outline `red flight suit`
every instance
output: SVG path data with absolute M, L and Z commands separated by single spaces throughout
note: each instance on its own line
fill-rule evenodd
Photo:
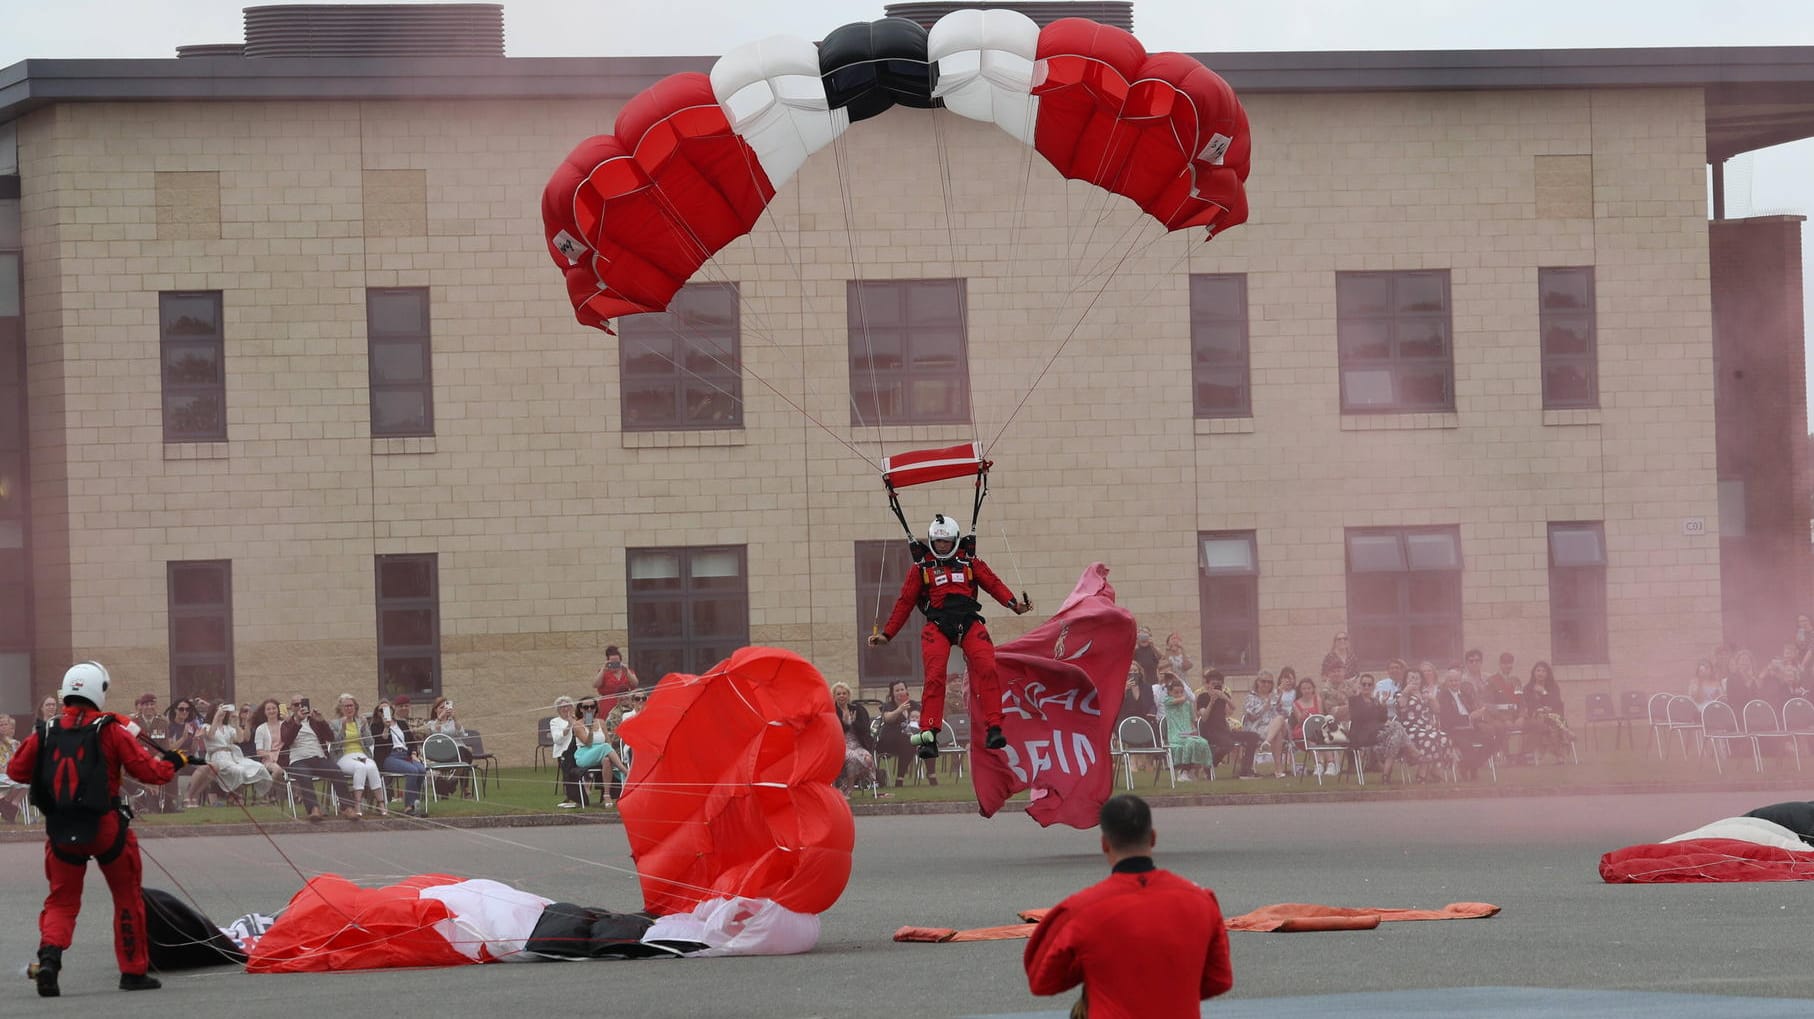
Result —
M 956 554 L 944 560 L 929 556 L 910 567 L 893 610 L 881 633 L 892 640 L 917 605 L 927 620 L 921 631 L 924 676 L 920 725 L 922 729 L 942 728 L 949 651 L 955 642 L 935 620 L 946 617 L 949 629 L 962 629 L 961 647 L 968 665 L 970 680 L 981 704 L 986 726 L 1001 726 L 1001 691 L 992 641 L 975 608 L 979 588 L 1007 608 L 1018 604 L 1012 592 L 982 560 Z
M 47 839 L 44 864 L 50 891 L 40 915 L 41 946 L 69 949 L 80 907 L 88 857 L 96 857 L 113 897 L 116 957 L 122 974 L 144 975 L 148 967 L 148 946 L 145 940 L 145 911 L 141 885 L 142 863 L 137 841 L 124 815 L 116 811 L 103 816 L 94 842 L 55 850 Z M 161 785 L 174 779 L 176 769 L 136 740 L 122 719 L 101 729 L 101 751 L 107 767 L 110 797 L 119 799 L 122 767 L 142 784 Z M 41 747 L 37 731 L 28 736 L 8 763 L 7 776 L 23 785 L 31 781 Z M 53 723 L 66 729 L 92 725 L 103 713 L 92 708 L 69 706 Z
M 1214 893 L 1170 872 L 1155 868 L 1149 856 L 1121 860 L 1108 878 L 1065 899 L 1037 925 L 1024 952 L 1023 963 L 1033 995 L 1055 995 L 1083 983 L 1090 1019 L 1165 1019 L 1200 1016 L 1200 1001 L 1222 994 L 1234 986 L 1226 926 Z

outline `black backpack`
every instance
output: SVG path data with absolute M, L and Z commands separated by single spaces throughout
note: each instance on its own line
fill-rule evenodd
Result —
M 115 717 L 103 714 L 91 723 L 74 729 L 58 725 L 56 720 L 40 721 L 36 728 L 39 744 L 36 767 L 29 793 L 31 803 L 43 813 L 53 850 L 92 842 L 97 838 L 101 819 L 118 808 L 109 787 L 109 769 L 102 750 L 102 731 Z

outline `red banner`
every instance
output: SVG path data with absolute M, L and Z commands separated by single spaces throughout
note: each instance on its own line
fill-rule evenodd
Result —
M 1083 830 L 1096 826 L 1101 805 L 1112 793 L 1116 768 L 1109 752 L 1110 737 L 1120 706 L 1135 640 L 1134 616 L 1117 605 L 1105 564 L 1096 563 L 1087 568 L 1070 596 L 1047 622 L 996 650 L 1003 697 L 1003 730 L 1009 744 L 1003 751 L 984 750 L 982 727 L 972 726 L 973 780 L 981 814 L 991 817 L 1010 796 L 1030 789 L 1029 814 L 1044 827 L 1060 822 Z M 982 717 L 972 684 L 970 711 L 973 719 Z

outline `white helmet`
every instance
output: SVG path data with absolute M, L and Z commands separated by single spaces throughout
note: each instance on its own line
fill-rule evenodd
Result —
M 928 528 L 928 542 L 935 556 L 940 559 L 948 559 L 955 555 L 958 545 L 960 530 L 959 526 L 955 520 L 942 514 L 936 514 Z M 950 548 L 942 553 L 938 551 L 936 542 L 950 541 Z
M 58 692 L 59 701 L 66 703 L 72 696 L 91 703 L 96 709 L 104 709 L 107 692 L 110 686 L 110 675 L 103 666 L 93 661 L 85 661 L 72 666 L 65 674 Z

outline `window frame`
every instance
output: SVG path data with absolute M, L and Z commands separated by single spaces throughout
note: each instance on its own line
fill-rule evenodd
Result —
M 1552 659 L 1555 665 L 1610 665 L 1610 651 L 1607 577 L 1609 557 L 1603 521 L 1559 521 L 1549 523 L 1545 532 L 1547 555 Z M 1557 532 L 1566 530 L 1592 531 L 1597 539 L 1600 561 L 1596 564 L 1558 564 L 1555 545 Z M 1586 623 L 1590 642 L 1577 646 L 1564 639 L 1565 623 Z M 1568 600 L 1564 595 L 1570 585 L 1587 592 L 1590 604 L 1584 608 L 1571 606 L 1559 609 L 1558 605 Z
M 429 286 L 415 287 L 367 287 L 366 292 L 368 375 L 368 402 L 370 433 L 374 438 L 431 437 L 435 434 L 434 394 L 432 354 L 432 298 Z M 409 344 L 419 345 L 423 371 L 421 380 L 399 382 L 380 379 L 378 350 L 384 346 L 403 346 Z M 381 330 L 377 323 L 376 305 L 380 299 L 404 296 L 420 298 L 422 332 Z M 421 426 L 380 426 L 378 405 L 380 393 L 405 393 L 420 391 L 423 401 L 423 422 Z
M 378 697 L 393 699 L 399 695 L 439 697 L 443 692 L 442 645 L 438 553 L 374 554 L 374 592 L 376 651 L 375 689 Z M 387 611 L 423 611 L 430 612 L 431 643 L 427 644 L 388 643 L 385 634 L 385 615 Z M 384 583 L 384 573 L 386 564 L 426 563 L 429 588 L 428 595 L 386 595 Z M 425 659 L 430 663 L 429 689 L 391 689 L 385 668 L 391 662 Z
M 855 606 L 858 693 L 878 687 L 885 689 L 896 680 L 907 682 L 911 689 L 924 681 L 923 658 L 919 640 L 900 637 L 879 648 L 867 645 L 867 621 L 877 626 L 885 622 L 900 593 L 912 561 L 906 542 L 900 539 L 860 540 L 853 543 L 853 559 L 855 574 Z M 879 666 L 903 659 L 905 671 L 883 670 Z M 887 558 L 880 560 L 881 570 L 877 569 L 879 555 Z M 879 617 L 869 620 L 872 613 L 879 613 Z
M 175 290 L 158 292 L 159 369 L 163 439 L 164 443 L 223 442 L 228 439 L 225 348 L 224 298 L 221 290 Z M 209 383 L 172 382 L 169 377 L 168 363 L 173 347 L 205 347 L 211 350 L 217 370 L 217 380 Z M 168 328 L 167 302 L 178 300 L 212 300 L 214 328 L 212 335 L 173 334 Z M 186 429 L 174 427 L 172 402 L 178 398 L 215 395 L 219 408 L 218 428 Z
M 851 426 L 863 427 L 971 424 L 973 412 L 970 375 L 966 278 L 846 280 L 847 344 Z M 915 313 L 922 305 L 912 299 L 915 290 L 937 285 L 955 287 L 957 315 L 955 338 L 958 363 L 948 368 L 915 367 L 913 353 L 916 344 L 927 344 L 946 323 L 917 319 Z M 937 381 L 954 387 L 950 395 L 956 408 L 948 414 L 916 414 L 912 393 L 915 386 Z M 879 333 L 893 333 L 899 345 L 900 367 L 875 367 L 875 340 Z M 902 410 L 884 414 L 877 394 L 897 385 L 901 392 Z M 885 300 L 898 301 L 898 325 L 873 322 L 881 316 L 880 303 Z M 863 391 L 869 392 L 868 406 L 864 406 Z
M 1452 279 L 1449 269 L 1336 271 L 1338 377 L 1340 392 L 1340 413 L 1347 415 L 1423 413 L 1450 413 L 1456 410 Z M 1350 373 L 1365 370 L 1390 372 L 1394 397 L 1390 403 L 1366 404 L 1350 401 Z M 1400 353 L 1402 327 L 1416 322 L 1440 323 L 1443 349 L 1442 356 L 1408 356 Z M 1406 373 L 1412 369 L 1442 368 L 1445 397 L 1441 402 L 1410 403 L 1405 400 L 1403 390 Z M 1400 288 L 1419 278 L 1440 280 L 1443 307 L 1440 312 L 1406 311 L 1400 307 Z M 1389 285 L 1390 300 L 1385 312 L 1361 312 L 1345 308 L 1347 287 L 1372 279 L 1383 280 Z M 1388 351 L 1384 357 L 1359 357 L 1348 352 L 1359 326 L 1368 323 L 1383 324 L 1386 328 Z
M 1250 308 L 1246 273 L 1198 274 L 1189 276 L 1189 287 L 1193 409 L 1196 419 L 1236 419 L 1252 417 Z M 1239 328 L 1239 347 L 1227 363 L 1209 363 L 1205 356 L 1206 344 L 1202 331 L 1217 326 Z M 1234 403 L 1218 405 L 1204 400 L 1204 387 L 1213 384 L 1214 376 L 1230 376 L 1239 375 L 1239 397 Z M 1225 313 L 1223 305 L 1207 292 L 1212 286 L 1232 285 L 1238 314 Z
M 700 675 L 738 648 L 749 644 L 750 610 L 748 552 L 747 545 L 718 544 L 697 546 L 651 546 L 625 549 L 625 574 L 628 642 L 638 661 L 651 670 L 651 680 L 671 671 Z M 699 589 L 693 567 L 697 558 L 726 553 L 736 555 L 738 589 Z M 647 588 L 639 590 L 635 575 L 640 557 L 676 555 L 680 558 L 674 589 Z M 741 604 L 741 633 L 698 633 L 695 606 L 716 603 L 729 606 L 732 615 Z M 649 632 L 639 624 L 639 610 L 649 605 L 678 605 L 678 636 L 665 636 Z M 666 664 L 672 659 L 678 659 L 678 667 Z
M 1543 410 L 1596 409 L 1600 408 L 1599 391 L 1597 319 L 1597 290 L 1594 266 L 1539 267 L 1538 273 L 1539 342 L 1540 346 L 1540 380 Z M 1544 299 L 1547 279 L 1560 274 L 1579 274 L 1584 280 L 1586 303 L 1585 308 L 1550 309 Z M 1575 367 L 1583 369 L 1590 391 L 1585 397 L 1570 399 L 1552 393 L 1551 370 Z M 1569 324 L 1580 327 L 1586 343 L 1586 350 L 1580 353 L 1556 354 L 1549 350 L 1549 336 L 1552 325 Z
M 235 686 L 232 580 L 232 560 L 172 560 L 166 562 L 167 648 L 172 697 L 198 695 L 204 691 L 178 688 L 180 670 L 192 667 L 221 666 L 223 671 L 223 689 L 206 692 L 212 700 L 237 701 Z M 218 651 L 196 651 L 179 648 L 179 636 L 186 621 L 218 619 L 223 637 L 223 648 Z M 218 602 L 178 602 L 179 573 L 215 573 L 223 598 Z
M 1344 554 L 1347 630 L 1354 638 L 1352 646 L 1362 668 L 1377 670 L 1396 657 L 1414 664 L 1425 659 L 1438 662 L 1459 660 L 1463 651 L 1465 607 L 1462 579 L 1466 571 L 1459 525 L 1421 525 L 1417 526 L 1346 528 L 1344 534 Z M 1398 568 L 1355 570 L 1354 542 L 1356 538 L 1396 537 L 1398 544 Z M 1455 557 L 1453 567 L 1413 569 L 1410 538 L 1439 534 L 1451 538 Z M 1412 610 L 1417 593 L 1412 588 L 1420 576 L 1453 575 L 1443 583 L 1453 588 L 1453 605 L 1440 611 Z M 1391 612 L 1370 611 L 1360 577 L 1397 576 L 1394 588 L 1395 603 Z M 1448 630 L 1447 647 L 1435 649 L 1415 647 L 1413 632 L 1442 626 Z M 1395 630 L 1395 647 L 1381 650 L 1362 634 L 1373 634 L 1389 627 Z
M 620 388 L 624 394 L 619 401 L 620 428 L 627 432 L 738 430 L 745 428 L 742 381 L 741 338 L 742 303 L 740 285 L 734 282 L 689 283 L 676 293 L 665 311 L 623 316 L 617 321 Z M 671 386 L 671 416 L 632 421 L 632 402 L 627 394 L 633 384 L 651 384 L 662 381 Z M 732 411 L 729 419 L 697 417 L 686 408 L 686 396 L 689 386 L 697 381 L 730 398 Z M 694 305 L 727 293 L 730 301 L 728 334 L 719 335 L 705 328 L 690 328 L 683 316 L 696 311 Z M 662 370 L 647 370 L 631 364 L 633 346 L 646 336 L 672 339 L 674 356 L 662 355 L 668 363 Z M 706 372 L 687 367 L 689 351 L 717 338 L 729 348 L 726 357 L 703 348 L 711 366 Z M 712 309 L 698 309 L 709 316 Z
M 1197 558 L 1199 569 L 1200 636 L 1202 652 L 1202 668 L 1216 668 L 1230 675 L 1247 675 L 1257 673 L 1261 663 L 1258 586 L 1261 570 L 1256 530 L 1203 531 L 1197 534 Z M 1207 547 L 1210 541 L 1244 540 L 1247 544 L 1250 566 L 1243 568 L 1214 567 L 1208 562 Z M 1213 650 L 1220 646 L 1216 634 L 1243 634 L 1248 653 L 1246 662 L 1219 661 Z M 1238 601 L 1238 613 L 1231 613 L 1223 607 Z M 1242 624 L 1236 627 L 1223 621 L 1235 618 Z

